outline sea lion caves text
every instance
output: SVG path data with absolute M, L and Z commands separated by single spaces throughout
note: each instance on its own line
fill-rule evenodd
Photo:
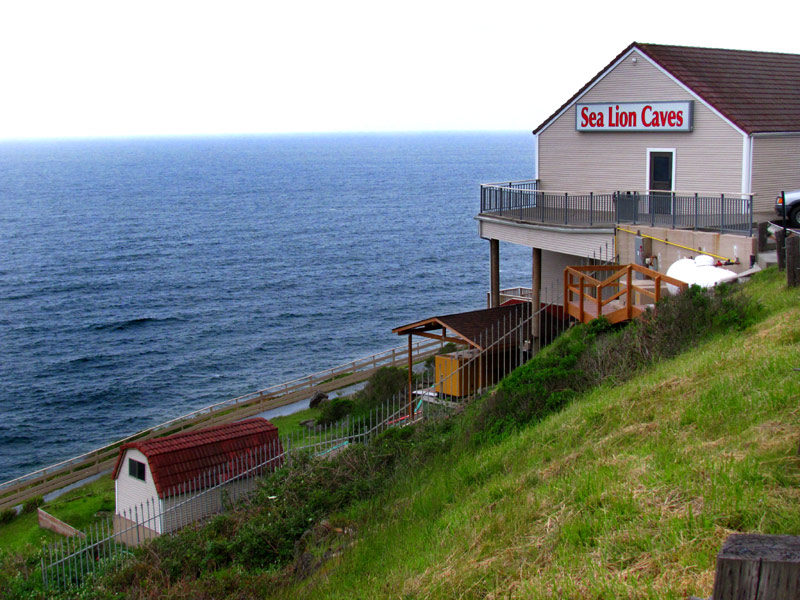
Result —
M 645 103 L 578 104 L 576 114 L 576 129 L 580 131 L 691 131 L 691 102 L 652 102 Z

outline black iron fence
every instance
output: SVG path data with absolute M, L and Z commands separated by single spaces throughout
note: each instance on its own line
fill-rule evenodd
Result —
M 621 223 L 639 224 L 684 229 L 705 230 L 752 235 L 753 195 L 707 195 L 652 191 L 644 193 L 632 192 L 594 193 L 578 194 L 540 190 L 536 181 L 481 185 L 481 214 L 503 217 L 523 222 L 576 226 L 611 226 Z

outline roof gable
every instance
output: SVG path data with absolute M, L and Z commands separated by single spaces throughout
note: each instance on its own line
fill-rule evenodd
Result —
M 124 444 L 120 449 L 112 476 L 115 480 L 119 475 L 125 453 L 129 449 L 136 449 L 146 456 L 156 489 L 160 498 L 216 469 L 224 467 L 227 476 L 234 477 L 245 471 L 257 453 L 269 452 L 273 456 L 281 454 L 282 450 L 277 428 L 264 418 L 253 418 L 246 420 L 168 436 Z
M 795 90 L 800 89 L 800 55 L 776 53 L 643 44 L 634 42 L 626 48 L 557 110 L 532 132 L 537 135 L 611 71 L 629 54 L 635 50 L 669 74 L 711 108 L 745 133 L 787 132 L 800 131 L 800 94 Z

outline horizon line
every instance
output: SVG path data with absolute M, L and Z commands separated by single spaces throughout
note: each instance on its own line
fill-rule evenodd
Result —
M 486 133 L 525 133 L 530 135 L 530 128 L 522 129 L 504 129 L 431 129 L 409 130 L 405 129 L 387 130 L 339 130 L 275 132 L 230 132 L 214 133 L 210 132 L 192 133 L 159 133 L 125 134 L 71 135 L 57 136 L 27 136 L 0 138 L 0 144 L 11 142 L 45 142 L 68 141 L 114 141 L 158 139 L 178 139 L 268 137 L 317 136 L 356 135 L 376 135 L 389 134 L 393 135 L 446 134 Z

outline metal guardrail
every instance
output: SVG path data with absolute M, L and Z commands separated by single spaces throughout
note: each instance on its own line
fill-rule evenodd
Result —
M 0 510 L 15 506 L 32 497 L 49 493 L 110 469 L 116 459 L 119 447 L 128 442 L 239 420 L 304 399 L 318 391 L 327 392 L 363 381 L 382 366 L 406 366 L 408 347 L 401 346 L 349 362 L 242 396 L 207 406 L 151 427 L 86 453 L 32 472 L 0 484 Z M 441 346 L 442 342 L 427 340 L 413 345 L 412 360 L 421 360 L 435 353 Z
M 497 216 L 525 222 L 574 226 L 611 226 L 621 223 L 642 224 L 672 228 L 717 231 L 752 236 L 753 206 L 753 195 L 714 195 L 665 191 L 592 193 L 580 194 L 539 190 L 536 182 L 524 181 L 499 184 L 484 184 L 480 186 L 481 201 L 479 214 Z

